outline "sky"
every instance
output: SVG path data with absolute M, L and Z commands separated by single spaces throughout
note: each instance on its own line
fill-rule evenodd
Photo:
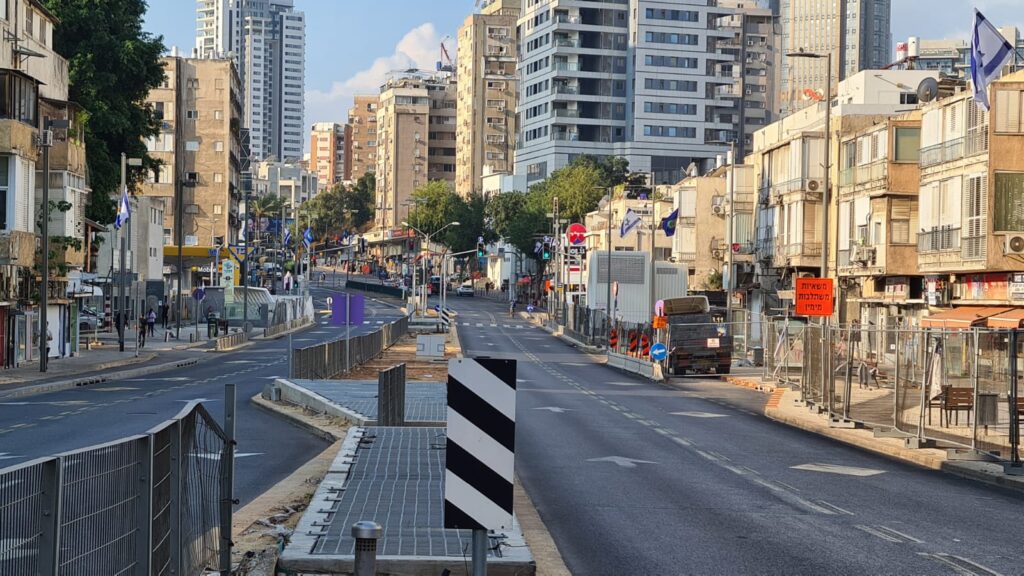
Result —
M 474 10 L 474 0 L 296 0 L 296 6 L 307 16 L 306 125 L 321 121 L 344 122 L 354 93 L 375 93 L 389 71 L 413 67 L 433 69 L 439 57 L 442 37 L 454 37 L 465 19 Z M 892 0 L 893 44 L 913 35 L 923 38 L 969 38 L 973 16 L 972 8 L 979 8 L 996 26 L 1015 25 L 1024 32 L 1024 0 Z M 149 0 L 149 12 L 146 18 L 146 30 L 163 36 L 166 46 L 177 45 L 187 56 L 194 45 L 195 2 L 191 0 Z M 450 38 L 445 42 L 454 57 L 455 41 Z

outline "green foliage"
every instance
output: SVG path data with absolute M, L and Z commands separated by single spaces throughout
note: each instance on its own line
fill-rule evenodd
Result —
M 414 192 L 412 199 L 417 205 L 409 212 L 408 223 L 423 233 L 432 234 L 453 222 L 459 222 L 459 226 L 450 226 L 434 238 L 453 252 L 461 252 L 475 248 L 478 238 L 482 236 L 487 243 L 493 242 L 498 237 L 487 223 L 487 202 L 482 196 L 474 194 L 468 198 L 464 198 L 455 193 L 450 184 L 443 181 L 431 181 Z
M 373 184 L 372 175 L 368 181 L 364 178 L 351 188 L 339 183 L 299 206 L 302 223 L 311 222 L 311 228 L 318 237 L 343 233 L 348 230 L 357 230 L 365 225 L 372 217 L 372 195 L 367 195 L 367 186 Z
M 520 252 L 530 257 L 535 257 L 534 250 L 537 235 L 542 235 L 549 230 L 549 222 L 546 218 L 542 203 L 528 193 L 520 192 L 509 192 L 492 197 L 486 205 L 486 215 L 495 234 L 513 246 Z
M 721 271 L 717 270 L 712 270 L 707 276 L 703 282 L 703 288 L 706 290 L 717 291 L 723 289 L 723 275 Z
M 142 26 L 147 4 L 144 0 L 44 0 L 43 4 L 60 20 L 54 35 L 54 49 L 69 61 L 69 100 L 80 104 L 88 114 L 85 135 L 92 193 L 86 211 L 86 217 L 104 224 L 112 222 L 115 216 L 116 194 L 120 179 L 120 154 L 125 153 L 130 157 L 145 157 L 146 151 L 143 138 L 158 133 L 159 127 L 153 109 L 144 102 L 150 90 L 159 86 L 165 75 L 159 56 L 166 50 L 162 39 L 143 31 Z M 128 172 L 135 183 L 144 177 L 140 170 Z M 159 164 L 148 158 L 145 166 L 151 169 Z
M 355 227 L 363 232 L 371 226 L 374 216 L 374 207 L 376 192 L 375 173 L 368 173 L 358 179 L 351 189 L 353 197 L 353 203 L 352 208 L 357 210 L 354 219 Z
M 628 160 L 622 157 L 614 156 L 597 157 L 590 155 L 582 155 L 573 159 L 568 166 L 573 167 L 586 167 L 596 169 L 600 175 L 600 186 L 604 188 L 614 187 L 625 183 L 628 179 L 630 173 Z
M 56 259 L 68 250 L 80 251 L 83 247 L 83 242 L 81 238 L 61 235 L 50 235 L 49 240 L 49 248 L 47 257 L 48 267 L 51 272 L 55 272 L 59 276 L 65 276 L 69 270 L 68 264 Z M 69 212 L 74 206 L 70 203 L 63 200 L 59 201 L 49 201 L 48 205 L 47 216 L 52 215 L 54 211 L 61 213 Z M 34 268 L 36 273 L 40 273 L 41 245 L 36 248 Z M 40 212 L 36 218 L 36 228 L 42 233 L 44 215 Z

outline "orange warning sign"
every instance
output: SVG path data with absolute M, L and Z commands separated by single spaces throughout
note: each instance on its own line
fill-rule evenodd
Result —
M 796 282 L 795 299 L 795 311 L 798 316 L 806 316 L 827 317 L 832 315 L 834 303 L 833 290 L 833 278 L 797 278 Z

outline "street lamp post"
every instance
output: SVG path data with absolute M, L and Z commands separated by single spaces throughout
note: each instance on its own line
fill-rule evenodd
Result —
M 119 286 L 120 314 L 118 331 L 119 337 L 119 351 L 124 352 L 125 325 L 130 317 L 126 316 L 129 305 L 129 297 L 126 284 L 127 253 L 131 240 L 131 217 L 127 222 L 126 234 L 121 236 L 120 241 L 121 251 L 120 255 Z M 127 158 L 125 153 L 121 153 L 121 168 L 120 191 L 123 193 L 127 186 L 127 166 L 142 166 L 142 158 Z M 138 352 L 136 343 L 136 353 Z
M 794 58 L 826 59 L 827 63 L 826 73 L 825 116 L 825 165 L 824 182 L 822 196 L 821 220 L 822 224 L 821 242 L 820 277 L 825 279 L 828 275 L 828 256 L 829 244 L 828 240 L 829 218 L 830 188 L 831 142 L 831 103 L 832 81 L 832 53 L 823 54 L 806 52 L 802 47 L 799 51 L 787 53 L 786 56 Z
M 448 228 L 454 226 L 460 226 L 460 222 L 454 221 L 449 223 L 437 230 L 429 234 L 424 233 L 415 227 L 410 225 L 407 221 L 402 221 L 401 225 L 411 229 L 425 238 L 424 244 L 428 252 L 430 248 L 429 245 L 431 238 Z M 425 263 L 423 267 L 422 289 L 421 293 L 423 300 L 423 304 L 421 307 L 421 316 L 423 313 L 427 302 L 426 297 L 426 287 L 427 283 Z

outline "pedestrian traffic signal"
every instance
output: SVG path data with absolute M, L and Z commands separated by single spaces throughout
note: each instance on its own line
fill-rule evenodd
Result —
M 542 260 L 547 261 L 551 259 L 551 242 L 544 242 L 542 248 Z
M 477 245 L 477 258 L 481 258 L 487 255 L 487 253 L 485 245 L 483 242 L 478 242 Z

